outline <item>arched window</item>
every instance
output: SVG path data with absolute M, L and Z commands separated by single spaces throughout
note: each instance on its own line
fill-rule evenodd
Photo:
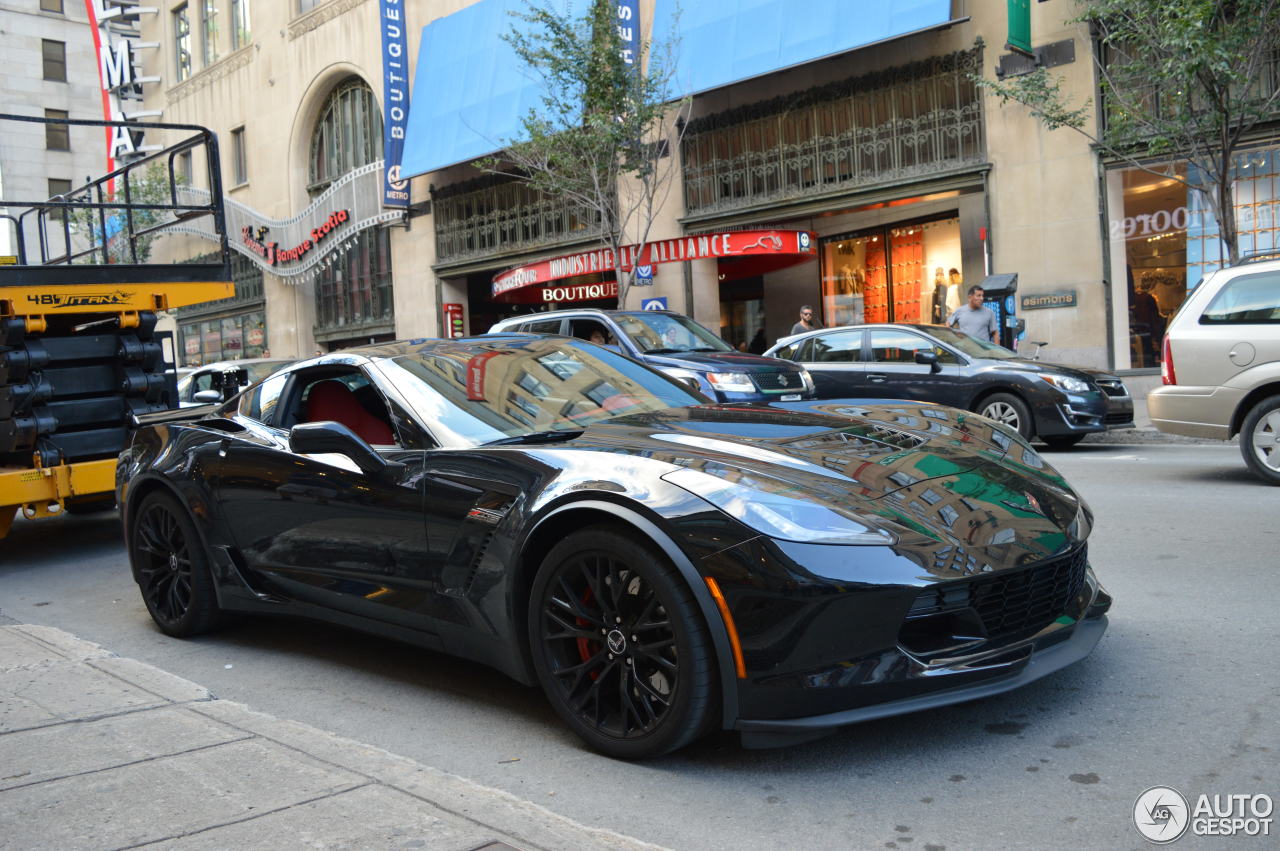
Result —
M 394 331 L 391 266 L 388 234 L 384 227 L 367 228 L 348 240 L 343 249 L 327 258 L 316 280 L 316 336 L 323 342 L 347 341 L 388 334 Z M 312 133 L 307 192 L 314 198 L 351 170 L 380 159 L 382 151 L 382 118 L 372 91 L 362 79 L 351 77 L 338 84 L 328 98 Z

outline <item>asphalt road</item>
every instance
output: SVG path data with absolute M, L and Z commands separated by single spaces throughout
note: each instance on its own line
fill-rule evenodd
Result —
M 1264 792 L 1280 798 L 1280 723 L 1276 602 L 1280 594 L 1280 491 L 1254 482 L 1232 446 L 1087 444 L 1051 457 L 1097 512 L 1090 561 L 1115 600 L 1109 632 L 1090 659 L 1020 691 L 966 705 L 864 724 L 812 743 L 784 750 L 745 751 L 726 733 L 670 757 L 642 764 L 614 762 L 591 754 L 561 725 L 539 693 L 467 663 L 334 628 L 297 621 L 250 620 L 224 632 L 185 642 L 167 638 L 153 628 L 128 574 L 114 514 L 19 523 L 0 547 L 0 618 L 56 626 L 209 687 L 216 695 L 341 734 L 513 793 L 580 821 L 674 848 L 714 849 L 851 848 L 1145 847 L 1130 821 L 1136 796 L 1153 785 L 1170 785 L 1189 795 Z M 1178 847 L 1226 847 L 1241 840 L 1185 837 Z

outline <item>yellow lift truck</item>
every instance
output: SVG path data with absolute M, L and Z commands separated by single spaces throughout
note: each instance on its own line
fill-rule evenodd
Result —
M 6 536 L 18 511 L 31 518 L 112 506 L 116 460 L 136 416 L 178 407 L 174 346 L 171 333 L 156 331 L 159 312 L 233 296 L 216 139 L 211 132 L 198 126 L 73 120 L 57 121 L 0 113 L 0 134 L 44 133 L 23 123 L 100 127 L 103 134 L 128 133 L 167 143 L 66 194 L 39 200 L 0 198 L 0 229 L 7 219 L 17 253 L 0 258 L 0 538 Z M 171 239 L 186 244 L 198 233 L 220 241 L 219 263 L 149 262 L 152 255 L 172 257 Z M 195 162 L 207 177 L 208 193 L 188 191 L 189 170 Z

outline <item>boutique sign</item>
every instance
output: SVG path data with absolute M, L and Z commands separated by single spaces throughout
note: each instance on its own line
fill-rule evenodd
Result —
M 401 178 L 401 164 L 409 106 L 409 93 L 407 71 L 407 57 L 402 0 L 380 0 L 379 18 L 382 35 L 385 118 L 384 152 L 385 172 L 382 203 L 384 207 L 405 208 L 410 204 L 409 181 Z

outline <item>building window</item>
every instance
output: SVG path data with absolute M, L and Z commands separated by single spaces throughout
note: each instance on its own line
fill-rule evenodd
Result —
M 349 79 L 337 87 L 326 104 L 312 137 L 308 191 L 313 197 L 326 188 L 330 183 L 353 169 L 379 159 L 382 153 L 382 119 L 371 89 L 360 79 Z
M 187 6 L 183 4 L 172 11 L 176 77 L 179 82 L 188 79 L 192 72 L 191 41 L 190 23 Z
M 50 150 L 70 151 L 69 125 L 65 124 L 46 124 L 46 147 Z M 66 119 L 70 116 L 67 110 L 45 109 L 45 119 Z
M 45 39 L 42 40 L 43 80 L 50 81 L 66 82 L 66 51 L 64 42 Z
M 692 120 L 682 141 L 684 198 L 688 214 L 712 214 L 762 203 L 854 189 L 986 163 L 981 91 L 970 76 L 981 67 L 981 47 L 833 83 L 774 100 Z
M 383 228 L 365 229 L 348 240 L 343 250 L 332 253 L 316 278 L 317 332 L 348 330 L 354 336 L 392 330 L 393 316 L 391 263 L 388 232 Z M 382 118 L 371 89 L 359 78 L 350 78 L 337 86 L 326 102 L 312 136 L 308 191 L 313 198 L 349 171 L 380 159 L 382 150 Z
M 232 0 L 231 4 L 232 40 L 232 49 L 238 49 L 247 45 L 251 42 L 251 30 L 249 0 Z
M 243 127 L 231 130 L 232 150 L 232 186 L 238 186 L 248 182 L 247 167 L 247 155 Z
M 40 0 L 39 10 L 61 14 L 64 13 L 63 0 Z
M 218 37 L 219 32 L 218 17 L 218 10 L 215 4 L 215 0 L 201 0 L 201 31 L 202 63 L 204 67 L 216 62 L 219 58 Z
M 191 186 L 193 181 L 193 161 L 192 152 L 187 151 L 177 155 L 176 172 L 179 184 L 182 185 Z
M 310 11 L 328 0 L 298 0 L 298 11 L 300 14 Z
M 47 181 L 48 195 L 49 199 L 66 200 L 63 198 L 58 198 L 58 196 L 64 196 L 72 190 L 72 183 L 70 179 L 49 178 Z M 50 209 L 48 218 L 52 221 L 63 222 L 65 210 L 60 209 Z

